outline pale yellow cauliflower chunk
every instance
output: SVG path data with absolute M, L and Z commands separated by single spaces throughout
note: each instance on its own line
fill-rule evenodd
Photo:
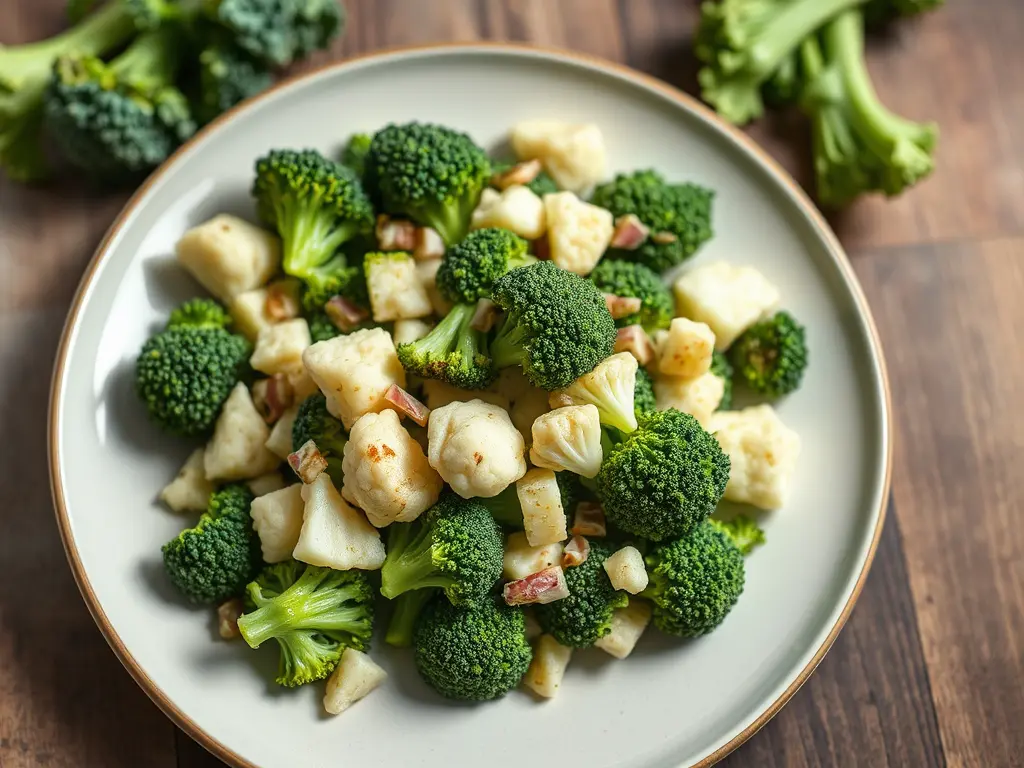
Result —
M 418 319 L 406 319 L 395 321 L 393 329 L 393 339 L 396 349 L 401 344 L 414 342 L 428 335 L 432 327 L 429 323 Z
M 177 259 L 204 287 L 223 302 L 229 304 L 236 295 L 264 286 L 280 267 L 281 255 L 280 240 L 273 234 L 235 216 L 221 214 L 185 233 L 177 245 Z
M 544 195 L 544 204 L 547 222 L 547 234 L 551 261 L 558 267 L 582 276 L 588 275 L 595 267 L 610 243 L 614 230 L 613 216 L 609 211 L 581 200 L 570 191 Z
M 214 483 L 206 478 L 204 466 L 204 448 L 198 448 L 192 452 L 174 479 L 162 489 L 159 497 L 173 512 L 204 512 L 215 488 Z
M 720 260 L 700 266 L 683 273 L 675 282 L 674 289 L 679 314 L 698 322 L 706 323 L 714 333 L 716 348 L 724 351 L 749 327 L 773 310 L 779 304 L 780 292 L 754 267 L 734 265 Z
M 263 496 L 286 487 L 283 474 L 279 471 L 275 471 L 264 474 L 252 479 L 248 480 L 246 484 L 255 497 Z
M 346 648 L 342 655 L 339 663 L 327 681 L 323 704 L 326 712 L 332 715 L 340 714 L 381 685 L 387 679 L 387 673 L 364 653 L 351 648 Z
M 471 220 L 471 229 L 477 229 L 494 227 L 507 229 L 528 240 L 538 239 L 548 230 L 544 203 L 534 192 L 525 186 L 513 185 L 501 192 L 490 188 L 484 190 Z
M 601 427 L 598 409 L 592 404 L 561 407 L 544 414 L 535 421 L 532 427 L 533 440 L 530 451 L 530 461 L 536 466 L 558 471 L 567 470 L 590 479 L 596 476 L 603 458 L 603 450 L 601 444 Z
M 418 279 L 426 292 L 432 307 L 433 313 L 441 317 L 446 316 L 454 305 L 443 297 L 436 284 L 436 276 L 441 264 L 442 260 L 438 258 L 416 262 L 416 270 Z
M 374 321 L 379 323 L 403 319 L 421 318 L 433 314 L 433 308 L 426 289 L 417 270 L 417 263 L 410 255 L 403 253 L 383 253 L 369 256 L 366 260 L 364 267 Z
M 642 600 L 631 599 L 625 608 L 618 609 L 613 612 L 610 632 L 595 642 L 595 646 L 618 659 L 624 659 L 629 656 L 646 629 L 651 619 L 652 611 L 650 604 Z
M 253 478 L 274 470 L 280 462 L 279 458 L 268 450 L 265 445 L 271 431 L 256 409 L 248 389 L 241 381 L 234 388 L 225 403 L 215 425 L 214 435 L 205 450 L 204 465 L 206 476 L 210 480 L 229 481 Z
M 363 513 L 348 504 L 334 486 L 327 472 L 321 472 L 312 484 L 300 486 L 304 504 L 303 521 L 299 537 L 292 554 L 295 559 L 310 564 L 341 570 L 359 569 L 373 570 L 380 569 L 385 557 L 385 549 L 378 530 L 369 523 Z
M 801 442 L 797 433 L 784 425 L 771 405 L 761 405 L 738 411 L 725 411 L 714 414 L 709 428 L 731 460 L 730 478 L 723 497 L 729 500 L 749 504 L 762 509 L 773 510 L 783 506 L 800 451 Z
M 511 133 L 511 142 L 513 149 L 520 160 L 538 159 L 560 188 L 582 194 L 605 177 L 607 168 L 606 150 L 602 133 L 596 124 L 574 124 L 555 120 L 539 119 L 520 122 L 513 127 Z
M 602 361 L 591 371 L 581 376 L 565 389 L 550 393 L 550 405 L 568 404 L 579 405 L 591 404 L 597 407 L 601 423 L 609 425 L 627 433 L 634 431 L 637 427 L 634 404 L 635 388 L 638 362 L 629 352 L 621 352 L 612 355 Z
M 548 402 L 549 393 L 533 385 L 519 367 L 509 367 L 502 370 L 492 389 L 500 396 L 506 398 L 507 408 L 514 425 L 529 446 L 532 442 L 532 426 L 535 420 L 551 409 Z M 495 404 L 502 405 L 502 402 L 496 400 Z
M 634 546 L 625 546 L 615 552 L 604 561 L 604 568 L 613 587 L 617 590 L 622 590 L 634 595 L 638 594 L 648 587 L 648 578 L 643 557 L 639 551 Z
M 724 395 L 725 385 L 721 377 L 709 372 L 694 379 L 685 379 L 674 377 L 660 376 L 654 379 L 654 389 L 656 404 L 659 410 L 672 408 L 694 416 L 706 429 L 712 415 L 719 406 Z
M 283 460 L 287 460 L 293 449 L 292 442 L 292 431 L 299 407 L 299 403 L 288 408 L 273 426 L 265 446 L 269 450 Z
M 258 497 L 251 503 L 250 514 L 253 521 L 253 527 L 259 537 L 263 559 L 266 563 L 277 563 L 291 559 L 293 550 L 298 542 L 303 523 L 305 504 L 302 497 L 302 484 L 294 484 Z
M 550 469 L 536 468 L 528 471 L 516 484 L 517 495 L 523 512 L 524 532 L 529 544 L 537 547 L 564 541 L 567 537 L 566 519 L 561 500 L 561 496 L 554 472 Z
M 503 576 L 506 580 L 514 580 L 521 579 L 550 567 L 561 564 L 563 547 L 561 540 L 547 544 L 535 546 L 529 542 L 524 531 L 516 531 L 508 536 L 504 547 Z
M 252 290 L 236 295 L 228 308 L 234 322 L 234 330 L 240 333 L 254 343 L 257 339 L 260 332 L 283 319 L 273 317 L 267 309 L 267 302 L 271 289 L 281 291 L 298 308 L 298 283 L 291 278 L 272 283 L 267 287 Z
M 715 335 L 707 324 L 680 317 L 673 319 L 665 336 L 659 339 L 658 350 L 658 369 L 662 374 L 686 379 L 694 379 L 706 373 L 710 370 L 715 343 Z
M 259 333 L 250 362 L 252 368 L 268 375 L 281 374 L 293 374 L 302 369 L 302 354 L 311 344 L 311 337 L 307 321 L 303 318 L 297 318 L 272 325 Z
M 534 644 L 534 655 L 522 682 L 524 686 L 539 696 L 550 699 L 556 696 L 572 655 L 572 648 L 559 644 L 552 635 L 542 634 Z

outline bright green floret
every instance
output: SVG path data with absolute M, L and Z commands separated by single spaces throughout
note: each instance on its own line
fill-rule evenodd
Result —
M 527 670 L 534 654 L 526 638 L 524 615 L 520 609 L 506 605 L 497 599 L 489 598 L 470 606 L 456 607 L 439 596 L 428 603 L 417 622 L 414 635 L 415 662 L 420 675 L 435 691 L 452 700 L 481 701 L 498 698 L 517 686 Z
M 416 622 L 425 605 L 441 591 L 433 587 L 407 591 L 391 602 L 393 611 L 386 631 L 385 642 L 393 647 L 409 647 L 412 642 Z
M 759 322 L 747 329 L 730 347 L 729 354 L 737 376 L 756 393 L 771 397 L 778 397 L 791 393 L 799 388 L 808 362 L 808 354 L 805 329 L 787 312 L 781 311 L 767 319 Z
M 739 515 L 727 521 L 712 519 L 708 521 L 717 529 L 727 535 L 744 556 L 748 555 L 755 548 L 766 541 L 764 532 L 751 517 L 744 515 Z
M 713 353 L 710 372 L 722 379 L 724 387 L 723 390 L 723 395 L 717 410 L 728 410 L 732 408 L 733 398 L 733 380 L 734 372 L 733 367 L 727 355 L 723 352 L 716 349 Z
M 634 389 L 634 409 L 638 420 L 645 414 L 658 410 L 653 385 L 653 381 L 651 377 L 644 368 L 638 368 L 636 375 L 636 379 Z
M 198 60 L 199 74 L 199 86 L 194 110 L 199 121 L 204 124 L 243 101 L 267 89 L 273 82 L 273 74 L 262 61 L 258 60 L 229 40 L 218 40 L 211 43 L 200 52 Z
M 411 590 L 433 587 L 441 588 L 453 604 L 461 605 L 478 600 L 488 593 L 501 576 L 503 561 L 503 543 L 501 531 L 486 508 L 474 500 L 464 500 L 449 492 L 414 523 L 392 525 L 389 530 L 386 559 L 381 570 L 381 593 L 390 600 Z
M 595 483 L 608 520 L 623 531 L 654 541 L 686 535 L 710 515 L 723 495 L 729 477 L 730 459 L 712 435 L 705 431 L 694 417 L 674 409 L 648 413 L 640 421 L 638 429 L 607 451 Z
M 565 579 L 570 592 L 569 597 L 536 607 L 536 615 L 543 629 L 563 645 L 578 648 L 589 647 L 610 632 L 613 613 L 616 609 L 625 607 L 628 602 L 628 594 L 614 589 L 604 568 L 604 562 L 615 550 L 600 540 L 590 540 L 590 553 L 583 563 L 574 567 L 564 569 Z
M 523 512 L 515 484 L 512 484 L 494 497 L 477 499 L 477 501 L 487 508 L 496 522 L 505 527 L 522 530 L 524 526 Z M 559 489 L 562 508 L 567 520 L 567 529 L 571 527 L 572 517 L 583 494 L 583 490 L 579 476 L 567 471 L 555 472 L 555 478 Z
M 554 180 L 547 172 L 542 170 L 534 179 L 524 185 L 542 199 L 544 195 L 558 193 L 559 188 Z M 495 177 L 509 170 L 517 164 L 515 161 L 492 160 L 492 172 Z
M 206 511 L 195 526 L 181 532 L 176 538 L 165 544 L 162 550 L 165 569 L 170 580 L 187 599 L 195 603 L 214 604 L 242 594 L 246 584 L 262 564 L 259 541 L 253 529 L 249 509 L 253 496 L 247 487 L 239 484 L 226 486 L 212 495 Z
M 284 67 L 313 52 L 327 47 L 343 30 L 346 22 L 344 9 L 339 0 L 203 0 L 203 11 L 206 18 L 231 33 L 237 45 L 254 57 L 273 67 Z
M 650 231 L 651 236 L 636 250 L 613 249 L 609 253 L 609 257 L 637 262 L 659 273 L 678 265 L 690 257 L 713 236 L 712 219 L 713 191 L 694 184 L 670 184 L 654 170 L 642 170 L 627 174 L 620 174 L 612 181 L 596 188 L 591 202 L 607 209 L 616 217 L 634 213 Z
M 548 391 L 564 388 L 612 354 L 616 336 L 616 329 L 603 296 L 590 282 L 547 261 L 543 261 L 511 271 L 493 284 L 493 299 L 507 314 L 491 346 L 491 357 L 497 369 L 519 365 L 533 384 Z
M 743 555 L 728 535 L 706 520 L 689 535 L 655 547 L 645 558 L 650 581 L 642 596 L 653 602 L 653 622 L 658 629 L 668 634 L 681 637 L 695 637 L 709 633 L 721 624 L 735 604 L 743 590 L 745 574 Z
M 327 461 L 327 471 L 337 488 L 341 488 L 343 483 L 342 461 L 344 448 L 348 440 L 348 435 L 340 421 L 328 412 L 326 398 L 318 392 L 309 396 L 300 404 L 292 430 L 292 450 L 296 451 L 309 440 L 314 440 L 320 453 Z
M 404 368 L 410 373 L 424 378 L 441 380 L 460 389 L 485 389 L 495 378 L 496 372 L 489 354 L 486 334 L 471 327 L 476 307 L 470 304 L 457 304 L 426 336 L 416 341 L 400 344 L 397 351 L 398 357 Z
M 437 286 L 443 297 L 452 303 L 474 304 L 480 299 L 490 297 L 494 283 L 512 269 L 525 266 L 537 260 L 527 252 L 529 245 L 527 241 L 506 229 L 496 228 L 485 228 L 470 232 L 464 240 L 447 251 L 437 272 L 436 279 Z
M 658 274 L 642 264 L 623 260 L 610 259 L 601 261 L 588 277 L 602 293 L 607 293 L 622 297 L 637 298 L 641 300 L 641 309 L 634 314 L 615 320 L 616 326 L 620 328 L 632 325 L 641 325 L 648 334 L 669 327 L 674 314 L 674 300 L 668 287 Z
M 346 647 L 364 651 L 370 643 L 373 621 L 373 591 L 364 573 L 356 570 L 342 571 L 290 561 L 269 566 L 248 586 L 247 611 L 238 620 L 239 632 L 252 649 L 271 639 L 277 640 L 280 650 L 279 670 L 276 682 L 283 686 L 294 687 L 327 677 L 334 670 Z
M 205 435 L 211 430 L 224 402 L 234 387 L 248 371 L 248 360 L 252 350 L 251 344 L 243 337 L 229 332 L 224 326 L 228 315 L 212 301 L 198 300 L 187 303 L 173 313 L 168 327 L 146 341 L 136 361 L 136 389 L 154 422 L 168 432 L 183 436 Z
M 439 125 L 413 122 L 399 125 L 391 124 L 374 135 L 367 160 L 366 182 L 386 213 L 408 216 L 421 224 L 435 229 L 450 247 L 465 238 L 471 216 L 490 177 L 490 162 L 485 152 L 467 135 Z
M 352 136 L 347 143 L 342 153 L 341 160 L 342 164 L 352 169 L 360 178 L 364 177 L 367 158 L 373 138 L 372 134 L 360 133 Z

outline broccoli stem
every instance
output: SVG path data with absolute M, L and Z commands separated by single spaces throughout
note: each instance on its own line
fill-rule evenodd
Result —
M 449 247 L 461 242 L 467 234 L 470 219 L 478 201 L 478 195 L 467 200 L 447 205 L 443 205 L 423 216 L 423 223 L 434 228 Z
M 394 610 L 385 637 L 385 642 L 395 647 L 410 647 L 415 623 L 423 607 L 436 592 L 431 589 L 416 589 L 403 594 L 394 601 Z
M 529 337 L 526 327 L 516 321 L 515 317 L 509 316 L 501 327 L 490 347 L 490 353 L 495 367 L 499 369 L 523 364 L 527 360 L 528 356 L 525 345 Z
M 305 279 L 314 279 L 331 268 L 334 263 L 329 261 L 340 247 L 359 233 L 359 227 L 353 224 L 339 223 L 334 217 L 324 214 L 321 210 L 322 192 L 318 191 L 312 198 L 276 200 L 278 226 L 284 245 L 284 266 L 287 273 Z
M 418 353 L 426 357 L 432 356 L 443 357 L 447 356 L 452 349 L 456 348 L 468 356 L 463 358 L 471 361 L 476 352 L 472 335 L 468 327 L 476 308 L 472 305 L 458 304 L 423 338 L 413 343 Z
M 439 573 L 433 562 L 433 539 L 430 527 L 424 524 L 413 536 L 412 528 L 418 527 L 414 524 L 393 524 L 388 543 L 388 556 L 381 570 L 381 594 L 388 599 L 393 599 L 411 590 L 416 590 L 428 587 L 449 587 L 452 583 L 451 579 Z
M 121 54 L 111 62 L 111 68 L 116 75 L 135 89 L 147 92 L 151 92 L 173 83 L 178 69 L 179 58 L 178 51 L 181 41 L 178 35 L 172 30 L 165 28 L 139 37 Z

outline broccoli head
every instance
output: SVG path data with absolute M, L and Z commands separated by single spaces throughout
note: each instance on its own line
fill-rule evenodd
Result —
M 604 562 L 615 550 L 601 540 L 591 540 L 589 557 L 580 565 L 563 569 L 570 596 L 545 605 L 536 606 L 536 615 L 543 629 L 563 645 L 578 648 L 589 647 L 610 631 L 614 609 L 625 607 L 629 601 L 626 593 L 614 589 L 604 568 Z
M 651 377 L 644 368 L 639 367 L 636 373 L 636 377 L 634 393 L 634 408 L 638 421 L 644 414 L 658 410 L 653 385 L 653 381 Z
M 199 120 L 204 124 L 241 102 L 267 89 L 273 83 L 273 74 L 265 64 L 228 40 L 219 40 L 211 43 L 200 52 L 198 59 L 199 72 L 197 97 L 195 101 L 195 112 Z
M 369 646 L 373 622 L 373 591 L 364 573 L 358 570 L 338 571 L 328 568 L 290 561 L 266 567 L 248 587 L 247 610 L 237 621 L 242 638 L 254 649 L 269 639 L 277 640 L 280 650 L 279 672 L 275 682 L 284 686 L 297 686 L 327 677 L 336 666 L 346 647 L 363 650 Z
M 308 397 L 300 404 L 292 429 L 292 449 L 297 450 L 308 441 L 313 440 L 321 454 L 327 461 L 327 471 L 337 488 L 341 488 L 344 480 L 342 467 L 343 451 L 348 440 L 348 436 L 341 423 L 329 413 L 325 396 L 318 391 Z
M 438 595 L 425 606 L 416 624 L 413 640 L 416 666 L 422 678 L 442 696 L 455 700 L 478 701 L 496 699 L 516 687 L 528 669 L 533 653 L 526 636 L 525 619 L 522 611 L 490 597 L 470 606 L 456 607 Z
M 486 334 L 471 327 L 476 305 L 468 304 L 457 304 L 426 336 L 416 341 L 400 344 L 397 351 L 399 360 L 408 372 L 423 378 L 440 380 L 462 389 L 484 389 L 494 380 L 496 373 L 488 353 L 488 346 Z
M 764 532 L 753 519 L 745 515 L 739 515 L 727 521 L 712 519 L 708 521 L 717 529 L 727 535 L 744 556 L 748 555 L 754 548 L 764 543 L 766 539 Z
M 436 279 L 438 289 L 447 300 L 453 303 L 474 304 L 480 299 L 490 297 L 494 282 L 511 270 L 535 262 L 535 258 L 527 253 L 529 242 L 508 230 L 499 228 L 485 228 L 470 232 L 464 240 L 447 251 L 437 272 Z
M 493 518 L 501 525 L 508 528 L 524 529 L 524 517 L 516 486 L 514 482 L 494 497 L 475 499 L 490 511 Z M 562 508 L 567 520 L 567 531 L 571 526 L 571 519 L 583 494 L 583 489 L 579 476 L 567 471 L 554 472 L 559 491 Z
M 635 262 L 611 259 L 600 261 L 589 278 L 602 293 L 612 294 L 616 296 L 637 298 L 641 300 L 641 307 L 638 312 L 616 320 L 616 326 L 621 328 L 632 325 L 640 325 L 649 333 L 669 327 L 674 314 L 674 300 L 668 287 L 658 274 L 642 264 Z
M 244 485 L 228 485 L 211 495 L 207 510 L 194 527 L 186 529 L 162 548 L 165 570 L 170 580 L 190 602 L 213 604 L 240 595 L 262 564 L 259 541 L 253 529 L 249 509 L 254 494 Z
M 346 21 L 345 10 L 338 0 L 204 0 L 204 10 L 207 18 L 231 33 L 235 43 L 254 57 L 273 67 L 284 67 L 319 49 L 325 48 L 343 31 Z
M 387 556 L 381 570 L 381 593 L 390 600 L 411 590 L 433 587 L 441 588 L 453 604 L 464 604 L 478 600 L 488 593 L 501 576 L 503 564 L 503 541 L 501 531 L 486 508 L 474 500 L 466 500 L 448 492 L 415 522 L 406 524 L 393 523 L 389 529 Z
M 734 342 L 729 351 L 731 361 L 741 381 L 745 382 L 754 392 L 771 397 L 779 397 L 793 392 L 800 386 L 808 360 L 805 330 L 788 312 L 780 311 L 771 317 L 755 324 L 749 328 Z
M 347 143 L 342 153 L 341 159 L 341 163 L 350 168 L 361 178 L 365 175 L 366 160 L 373 137 L 371 134 L 361 133 L 352 136 Z
M 170 433 L 185 436 L 203 435 L 211 430 L 223 404 L 236 384 L 247 374 L 251 345 L 246 339 L 225 329 L 227 314 L 216 303 L 209 300 L 194 300 L 173 312 L 167 328 L 151 337 L 144 345 L 136 361 L 136 389 L 154 422 Z
M 720 625 L 737 601 L 743 590 L 745 574 L 743 555 L 727 534 L 709 521 L 704 521 L 688 536 L 656 546 L 645 558 L 650 585 L 640 594 L 653 602 L 653 620 L 656 627 L 667 634 L 683 637 L 696 637 L 710 632 Z
M 722 398 L 718 406 L 718 410 L 727 410 L 731 409 L 733 400 L 733 379 L 734 371 L 727 355 L 723 352 L 716 349 L 713 353 L 710 372 L 722 379 L 724 385 Z
M 607 451 L 596 481 L 597 490 L 609 521 L 628 533 L 655 541 L 686 535 L 709 516 L 722 496 L 729 478 L 730 460 L 713 436 L 703 429 L 694 417 L 674 409 L 646 413 L 640 420 L 638 429 Z
M 490 162 L 485 152 L 467 135 L 442 126 L 413 122 L 399 125 L 390 124 L 373 136 L 366 164 L 366 182 L 387 213 L 406 215 L 421 224 L 435 229 L 449 246 L 459 243 L 466 234 L 471 216 L 490 177 Z
M 694 254 L 713 235 L 712 222 L 712 206 L 714 194 L 711 190 L 692 184 L 668 184 L 660 174 L 652 170 L 642 170 L 627 174 L 620 174 L 612 181 L 598 187 L 593 194 L 592 202 L 610 211 L 616 218 L 629 214 L 635 215 L 653 234 L 636 250 L 613 249 L 608 253 L 611 258 L 639 262 L 658 274 L 679 264 Z
M 491 346 L 491 355 L 497 369 L 519 364 L 533 384 L 548 391 L 564 388 L 612 354 L 616 337 L 616 329 L 603 296 L 590 282 L 547 261 L 543 261 L 508 272 L 493 284 L 493 299 L 507 314 Z

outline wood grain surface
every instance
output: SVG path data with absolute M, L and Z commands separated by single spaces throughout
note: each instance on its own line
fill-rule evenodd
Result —
M 865 200 L 832 220 L 864 285 L 887 351 L 895 405 L 896 462 L 890 514 L 874 567 L 852 619 L 816 673 L 782 712 L 722 765 L 809 768 L 829 766 L 1024 766 L 1024 474 L 1019 467 L 1024 441 L 1024 361 L 1017 338 L 1024 325 L 1024 9 L 1019 0 L 950 0 L 946 8 L 872 43 L 869 60 L 882 98 L 912 117 L 938 119 L 943 130 L 938 173 L 900 200 Z M 54 350 L 71 295 L 96 244 L 127 196 L 71 186 L 29 190 L 0 180 L 0 467 L 0 767 L 202 768 L 221 765 L 161 715 L 120 666 L 88 616 L 66 565 L 51 511 L 45 456 L 47 390 Z M 350 26 L 345 42 L 310 63 L 395 45 L 450 40 L 502 39 L 569 48 L 627 63 L 693 93 L 696 73 L 689 46 L 697 9 L 695 0 L 349 0 Z M 60 28 L 62 0 L 0 0 L 0 44 L 36 39 Z M 783 113 L 755 125 L 749 132 L 802 181 L 808 181 L 807 136 L 799 121 Z

